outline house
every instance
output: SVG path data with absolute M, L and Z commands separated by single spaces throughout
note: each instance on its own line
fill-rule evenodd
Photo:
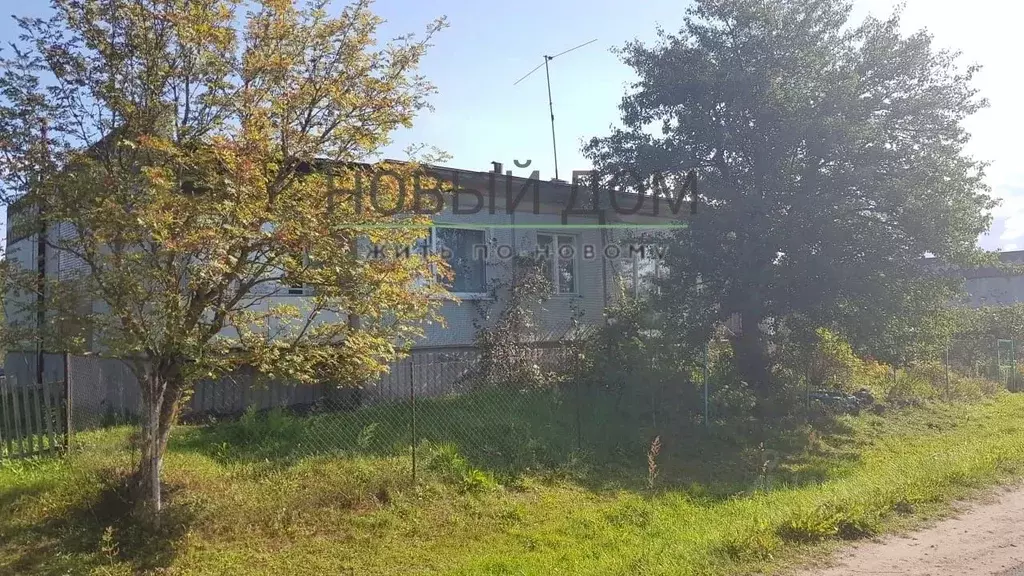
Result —
M 430 240 L 433 249 L 445 256 L 456 276 L 450 289 L 460 302 L 444 302 L 442 312 L 446 326 L 429 325 L 420 346 L 471 346 L 476 336 L 474 321 L 480 313 L 473 303 L 490 299 L 487 287 L 506 273 L 502 264 L 513 254 L 536 254 L 552 260 L 547 269 L 553 295 L 536 314 L 543 341 L 556 341 L 569 334 L 574 314 L 587 323 L 599 322 L 605 309 L 616 300 L 622 288 L 637 295 L 649 288 L 650 280 L 662 272 L 661 260 L 668 245 L 659 239 L 674 226 L 685 225 L 689 204 L 673 213 L 663 200 L 656 208 L 650 200 L 635 214 L 625 214 L 623 208 L 632 209 L 638 198 L 616 199 L 614 209 L 608 193 L 598 194 L 596 210 L 593 195 L 584 182 L 576 186 L 560 181 L 540 181 L 535 174 L 531 177 L 513 176 L 510 170 L 501 175 L 499 164 L 493 172 L 479 172 L 432 167 L 432 175 L 470 194 L 461 193 L 460 207 L 449 201 L 435 217 Z M 478 192 L 484 200 L 482 210 L 465 215 L 466 196 L 474 200 Z M 490 210 L 492 192 L 494 209 Z
M 446 327 L 429 327 L 419 346 L 469 345 L 475 338 L 472 302 L 489 300 L 489 287 L 502 273 L 501 263 L 514 254 L 530 253 L 552 258 L 553 265 L 548 267 L 553 294 L 543 312 L 544 340 L 556 340 L 564 336 L 574 308 L 593 322 L 618 294 L 620 284 L 638 294 L 660 270 L 660 260 L 668 246 L 656 239 L 672 227 L 684 226 L 689 205 L 644 201 L 631 194 L 619 194 L 627 199 L 611 200 L 607 191 L 597 194 L 597 208 L 591 191 L 585 183 L 575 186 L 563 181 L 540 181 L 535 171 L 530 177 L 516 176 L 496 165 L 496 171 L 480 172 L 434 166 L 428 168 L 433 177 L 451 183 L 458 191 L 446 194 L 441 210 L 434 214 L 428 249 L 444 255 L 456 275 L 448 290 L 460 301 L 442 304 Z M 38 233 L 17 235 L 15 226 L 8 226 L 6 257 L 26 269 L 36 269 L 48 276 L 66 277 L 83 266 L 71 254 L 49 254 Z M 309 297 L 308 287 L 267 285 L 260 288 L 269 306 L 282 300 Z M 366 257 L 401 257 L 366 245 Z M 15 223 L 22 207 L 15 203 L 8 207 L 8 220 Z M 476 211 L 466 204 L 470 199 L 481 204 Z M 62 231 L 49 230 L 51 238 Z
M 559 341 L 572 331 L 575 317 L 586 323 L 601 322 L 604 310 L 619 297 L 621 287 L 638 295 L 649 287 L 649 280 L 662 272 L 660 260 L 668 246 L 657 239 L 673 228 L 683 226 L 692 206 L 676 199 L 621 193 L 613 197 L 606 191 L 596 191 L 588 186 L 584 175 L 574 174 L 575 185 L 559 180 L 541 181 L 537 172 L 519 177 L 496 162 L 492 171 L 476 171 L 429 166 L 429 174 L 452 185 L 453 190 L 444 194 L 441 208 L 435 214 L 427 246 L 447 259 L 455 275 L 448 289 L 459 300 L 443 302 L 441 312 L 445 324 L 430 324 L 414 349 L 464 351 L 475 342 L 483 305 L 492 304 L 490 287 L 505 273 L 503 263 L 515 254 L 537 254 L 547 258 L 552 295 L 535 313 L 539 326 L 539 343 Z M 16 235 L 16 226 L 8 226 L 7 257 L 26 268 L 62 278 L 82 265 L 70 254 L 48 253 L 39 233 Z M 61 356 L 48 353 L 41 362 L 35 351 L 9 352 L 5 364 L 6 372 L 31 381 L 59 379 L 64 372 Z M 310 296 L 307 287 L 266 285 L 264 306 Z M 96 378 L 122 380 L 127 377 L 123 368 L 108 366 L 102 371 L 118 373 Z M 15 221 L 21 208 L 16 203 L 8 207 L 8 221 Z M 390 257 L 367 245 L 367 257 Z M 121 404 L 134 402 L 124 399 L 126 387 L 120 385 Z M 48 235 L 62 234 L 62 230 L 45 230 Z M 17 299 L 8 295 L 9 304 Z
M 973 307 L 1008 305 L 1018 303 L 1024 303 L 1024 271 L 1010 271 L 992 267 L 984 267 L 965 271 L 965 288 L 969 298 L 969 305 Z M 1003 264 L 1015 265 L 1024 267 L 1024 250 L 1003 252 L 999 253 L 999 259 Z

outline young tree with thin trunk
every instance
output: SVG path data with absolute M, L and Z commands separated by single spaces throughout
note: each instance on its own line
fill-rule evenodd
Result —
M 48 324 L 61 328 L 38 336 L 57 339 L 47 349 L 74 349 L 88 342 L 91 351 L 126 360 L 139 380 L 143 405 L 140 460 L 133 482 L 143 509 L 159 512 L 161 505 L 160 470 L 170 431 L 182 401 L 197 380 L 216 377 L 245 366 L 264 376 L 293 382 L 356 385 L 380 373 L 418 333 L 422 321 L 435 316 L 439 288 L 432 257 L 373 259 L 360 254 L 360 242 L 411 246 L 425 233 L 426 215 L 401 220 L 368 206 L 410 205 L 416 164 L 367 165 L 397 127 L 408 126 L 434 88 L 415 71 L 432 35 L 444 26 L 443 19 L 428 25 L 425 39 L 404 36 L 380 46 L 374 36 L 381 21 L 362 0 L 341 9 L 319 0 L 302 5 L 290 0 L 53 0 L 50 19 L 18 19 L 23 34 L 4 59 L 0 87 L 0 178 L 6 195 L 24 208 L 18 226 L 46 231 L 45 246 L 62 261 L 62 276 L 46 280 Z M 285 298 L 292 286 L 305 286 L 306 297 Z

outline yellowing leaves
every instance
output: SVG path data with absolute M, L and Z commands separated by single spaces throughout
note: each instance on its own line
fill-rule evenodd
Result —
M 435 89 L 415 71 L 431 37 L 445 22 L 431 24 L 426 37 L 378 45 L 375 32 L 381 20 L 362 2 L 338 10 L 291 0 L 265 0 L 244 5 L 237 0 L 131 2 L 126 0 L 56 0 L 53 21 L 27 23 L 41 43 L 24 49 L 45 51 L 44 64 L 60 63 L 39 76 L 43 84 L 57 77 L 66 92 L 41 92 L 12 105 L 18 118 L 45 118 L 49 131 L 46 147 L 27 136 L 19 166 L 41 166 L 40 149 L 60 158 L 25 200 L 47 205 L 42 224 L 66 224 L 77 232 L 59 240 L 60 247 L 79 256 L 94 274 L 67 284 L 68 290 L 110 312 L 85 317 L 94 345 L 109 354 L 186 365 L 182 378 L 208 376 L 244 364 L 305 382 L 319 378 L 352 384 L 376 376 L 425 320 L 436 316 L 441 290 L 433 279 L 446 268 L 435 258 L 369 260 L 357 254 L 357 240 L 408 247 L 426 235 L 429 215 L 413 215 L 402 222 L 413 227 L 365 229 L 369 226 L 399 222 L 397 217 L 372 209 L 367 193 L 373 183 L 378 206 L 413 205 L 415 188 L 435 188 L 415 164 L 359 165 L 387 142 L 394 128 L 409 125 Z M 39 72 L 29 69 L 0 79 L 0 84 L 17 92 Z M 308 286 L 312 296 L 288 298 L 289 286 Z M 359 329 L 347 320 L 360 316 Z M 20 153 L 6 142 L 3 150 Z

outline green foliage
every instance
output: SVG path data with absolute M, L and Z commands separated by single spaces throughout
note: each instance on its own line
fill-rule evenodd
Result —
M 712 421 L 727 424 L 734 420 L 742 422 L 745 418 L 756 405 L 757 399 L 749 388 L 742 385 L 738 379 L 718 376 L 725 370 L 720 370 L 708 379 L 714 384 L 710 387 L 709 408 L 711 413 L 710 417 Z
M 735 529 L 725 540 L 721 545 L 721 549 L 726 556 L 740 562 L 761 562 L 773 560 L 784 544 L 779 536 L 772 531 L 768 522 L 762 519 L 753 519 L 750 525 Z
M 769 331 L 795 317 L 842 332 L 854 346 L 890 363 L 940 349 L 947 334 L 941 312 L 958 291 L 960 283 L 923 265 L 922 256 L 929 252 L 951 263 L 978 262 L 977 236 L 988 228 L 993 202 L 984 183 L 983 164 L 967 155 L 964 119 L 986 105 L 971 85 L 977 67 L 960 67 L 950 54 L 935 48 L 927 31 L 902 36 L 899 11 L 887 19 L 852 22 L 850 4 L 840 0 L 806 2 L 697 0 L 677 33 L 662 33 L 657 44 L 627 43 L 619 53 L 639 78 L 621 104 L 623 128 L 591 141 L 585 149 L 598 171 L 617 183 L 631 173 L 633 191 L 675 196 L 692 169 L 698 173 L 699 208 L 673 236 L 655 301 L 665 331 L 687 356 L 696 357 L 716 325 L 739 313 L 744 334 L 733 338 L 741 379 L 765 395 L 771 375 L 771 332 L 762 335 L 756 327 L 770 322 Z M 664 127 L 653 137 L 648 129 L 653 123 Z
M 929 380 L 914 371 L 899 370 L 892 380 L 888 381 L 888 386 L 883 386 L 884 397 L 887 402 L 896 406 L 917 405 L 936 396 L 936 391 Z
M 540 340 L 534 315 L 551 295 L 550 283 L 543 271 L 543 262 L 540 258 L 518 255 L 502 264 L 502 270 L 490 281 L 489 292 L 491 296 L 490 300 L 474 301 L 478 314 L 474 319 L 476 346 L 481 353 L 476 381 L 477 386 L 504 386 L 521 389 L 548 384 L 555 376 L 547 373 L 537 361 L 536 343 Z
M 655 520 L 657 510 L 650 502 L 635 495 L 622 496 L 605 515 L 607 522 L 615 527 L 634 528 L 648 528 Z
M 418 163 L 356 166 L 388 143 L 393 130 L 409 126 L 435 88 L 415 71 L 432 35 L 446 25 L 443 18 L 428 26 L 425 39 L 408 36 L 382 44 L 374 37 L 381 21 L 364 1 L 334 12 L 325 1 L 274 0 L 247 7 L 233 0 L 184 1 L 54 0 L 50 19 L 20 18 L 17 47 L 0 58 L 0 153 L 0 196 L 18 199 L 11 231 L 60 230 L 47 237 L 48 251 L 70 255 L 79 266 L 58 278 L 47 278 L 47 311 L 52 320 L 36 338 L 55 339 L 54 349 L 99 351 L 126 361 L 141 383 L 144 419 L 137 494 L 159 512 L 159 478 L 153 477 L 183 396 L 193 383 L 246 366 L 263 376 L 297 382 L 357 385 L 380 374 L 422 330 L 422 321 L 436 317 L 447 269 L 437 256 L 402 259 L 368 259 L 359 254 L 359 237 L 381 245 L 411 245 L 422 237 L 431 218 L 421 214 L 403 221 L 423 228 L 386 226 L 399 216 L 367 208 L 365 194 L 342 202 L 343 193 L 372 180 L 378 206 L 411 205 L 412 183 L 420 171 Z M 297 284 L 309 288 L 309 297 L 284 301 L 274 298 Z M 34 302 L 26 301 L 19 317 L 30 318 Z M 27 283 L 22 290 L 32 295 L 38 287 Z M 361 227 L 378 226 L 368 235 Z
M 376 437 L 376 434 L 380 424 L 379 422 L 371 422 L 360 431 L 355 443 L 361 450 L 367 450 L 373 443 Z
M 449 443 L 436 444 L 426 443 L 422 446 L 425 453 L 425 464 L 427 469 L 434 472 L 442 479 L 448 482 L 457 484 L 463 490 L 467 492 L 482 492 L 497 489 L 499 485 L 492 473 L 472 467 L 466 459 L 460 454 L 456 445 Z
M 957 310 L 956 319 L 956 339 L 961 340 L 974 339 L 980 341 L 1002 339 L 1013 339 L 1019 341 L 1024 341 L 1024 303 L 1018 303 L 1010 305 L 973 308 L 962 308 Z
M 481 492 L 494 490 L 498 488 L 498 484 L 492 474 L 478 469 L 470 469 L 463 474 L 462 479 L 462 486 L 465 491 L 477 493 Z
M 440 476 L 448 478 L 456 478 L 461 476 L 468 468 L 468 464 L 463 456 L 460 455 L 458 448 L 455 444 L 450 443 L 430 444 L 428 443 L 423 446 L 424 460 L 427 469 L 437 472 Z
M 820 329 L 816 332 L 817 340 L 815 349 L 812 353 L 812 359 L 809 376 L 811 380 L 810 385 L 814 388 L 821 388 L 827 385 L 833 388 L 855 384 L 854 379 L 860 360 L 854 353 L 850 344 L 836 334 L 826 329 Z
M 906 403 L 908 396 L 916 394 L 920 399 L 939 398 L 949 401 L 977 401 L 987 396 L 991 396 L 997 393 L 1004 386 L 996 380 L 973 377 L 958 372 L 955 366 L 948 369 L 941 363 L 937 361 L 924 361 L 915 363 L 905 370 L 901 370 L 898 374 L 904 374 L 915 382 L 909 387 L 917 389 L 898 393 L 902 402 Z M 930 390 L 925 389 L 925 382 L 930 386 Z M 902 377 L 898 375 L 897 380 Z
M 808 391 L 829 389 L 850 393 L 868 390 L 877 402 L 897 406 L 918 405 L 932 400 L 975 401 L 993 395 L 1006 386 L 990 370 L 978 378 L 952 355 L 948 371 L 929 346 L 903 348 L 917 351 L 904 368 L 897 369 L 870 357 L 864 357 L 837 331 L 826 328 L 812 328 L 798 321 L 789 321 L 774 334 L 775 387 L 769 396 L 760 398 L 743 381 L 736 359 L 734 339 L 718 337 L 708 346 L 709 410 L 712 423 L 738 437 L 746 437 L 750 429 L 795 417 L 804 418 Z M 651 303 L 625 298 L 608 310 L 608 324 L 595 330 L 585 342 L 584 381 L 596 385 L 597 389 L 618 395 L 619 409 L 645 402 L 677 403 L 696 418 L 703 412 L 701 363 L 678 358 L 679 348 L 672 345 L 670 336 L 656 329 L 658 319 L 649 313 Z M 975 349 L 993 351 L 995 341 L 989 335 L 972 335 L 954 342 L 960 355 Z M 965 319 L 976 318 L 975 311 L 964 311 Z M 957 317 L 944 314 L 950 326 Z M 1001 321 L 1012 325 L 1013 314 Z M 755 408 L 761 415 L 754 417 Z
M 603 323 L 588 333 L 583 346 L 584 363 L 580 367 L 579 378 L 604 390 L 619 394 L 629 391 L 635 393 L 641 387 L 664 375 L 655 373 L 652 362 L 656 340 L 650 335 L 651 323 L 647 304 L 642 300 L 625 296 L 616 300 L 605 310 Z
M 837 532 L 837 519 L 834 513 L 829 514 L 826 510 L 816 508 L 811 510 L 801 511 L 793 517 L 783 522 L 778 531 L 781 539 L 798 542 L 814 542 L 834 537 Z
M 858 503 L 825 503 L 810 509 L 798 511 L 795 515 L 783 521 L 778 530 L 779 536 L 784 540 L 795 542 L 815 542 L 837 537 L 846 540 L 858 539 L 872 536 L 880 532 L 883 516 L 881 511 L 873 507 L 871 503 Z
M 299 419 L 290 415 L 280 408 L 275 408 L 262 413 L 251 407 L 237 420 L 225 422 L 217 427 L 217 436 L 220 443 L 226 447 L 221 456 L 231 457 L 230 446 L 243 446 L 254 455 L 277 457 L 301 444 L 304 437 L 304 423 Z
M 833 389 L 851 392 L 863 387 L 870 387 L 875 377 L 872 363 L 863 361 L 855 352 L 847 340 L 834 331 L 824 328 L 817 328 L 808 337 L 802 338 L 789 333 L 784 353 L 779 358 L 781 371 L 786 372 L 785 378 L 802 381 L 805 386 L 811 389 Z
M 776 368 L 774 373 L 777 391 L 774 395 L 781 415 L 806 417 L 807 394 L 819 390 L 832 390 L 850 394 L 866 389 L 874 393 L 876 399 L 884 399 L 879 393 L 879 383 L 890 374 L 891 368 L 872 359 L 861 358 L 846 339 L 836 332 L 825 328 L 795 327 L 792 323 L 777 336 L 781 343 L 775 356 Z M 823 412 L 811 405 L 814 415 L 827 418 L 835 416 L 834 412 L 827 409 Z
M 926 401 L 940 399 L 948 401 L 976 401 L 995 394 L 1001 386 L 995 379 L 974 377 L 954 361 L 948 367 L 928 353 L 910 362 L 905 368 L 896 369 L 873 359 L 860 358 L 848 342 L 836 333 L 826 329 L 817 329 L 809 345 L 790 341 L 781 357 L 779 375 L 781 381 L 800 381 L 811 389 L 836 389 L 848 392 L 866 389 L 879 401 L 897 406 L 918 405 Z M 973 349 L 965 344 L 978 344 L 972 339 L 955 341 L 960 353 Z M 983 336 L 981 343 L 994 342 Z M 968 317 L 973 311 L 964 311 Z M 804 375 L 801 380 L 801 370 L 805 370 Z

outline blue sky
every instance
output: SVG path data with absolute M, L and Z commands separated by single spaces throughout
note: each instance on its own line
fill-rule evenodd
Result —
M 607 132 L 618 120 L 617 105 L 634 75 L 608 50 L 634 38 L 653 40 L 658 23 L 673 31 L 680 26 L 687 3 L 677 0 L 647 0 L 632 2 L 605 0 L 523 0 L 515 4 L 476 0 L 377 0 L 376 11 L 388 20 L 381 36 L 420 30 L 437 15 L 448 15 L 451 26 L 440 34 L 421 69 L 440 89 L 432 101 L 436 111 L 423 113 L 412 130 L 399 131 L 385 155 L 400 159 L 407 144 L 426 143 L 452 154 L 451 166 L 486 171 L 493 160 L 524 176 L 536 168 L 546 180 L 554 176 L 545 82 L 542 69 L 515 87 L 513 82 L 542 62 L 543 54 L 553 54 L 595 38 L 596 42 L 551 62 L 560 175 L 566 179 L 572 171 L 591 167 L 580 152 L 581 141 Z M 1017 58 L 1021 36 L 1015 28 L 1024 13 L 1024 8 L 1002 0 L 973 0 L 969 10 L 954 0 L 907 0 L 904 22 L 907 31 L 927 27 L 941 46 L 962 49 L 965 63 L 976 62 L 985 66 L 976 83 L 993 105 L 970 120 L 968 126 L 975 137 L 970 150 L 976 157 L 993 162 L 987 181 L 1002 202 L 992 229 L 980 241 L 988 249 L 1024 249 L 1024 168 L 1020 163 L 1024 149 L 1018 134 L 1024 133 L 1024 110 L 1019 101 L 1024 89 L 1024 65 Z M 854 0 L 856 18 L 871 13 L 882 16 L 891 12 L 895 0 Z M 0 14 L 25 13 L 32 5 L 11 0 L 0 0 Z M 14 32 L 13 23 L 5 17 L 0 23 L 0 38 L 9 38 Z M 533 160 L 529 169 L 517 169 L 512 161 Z

